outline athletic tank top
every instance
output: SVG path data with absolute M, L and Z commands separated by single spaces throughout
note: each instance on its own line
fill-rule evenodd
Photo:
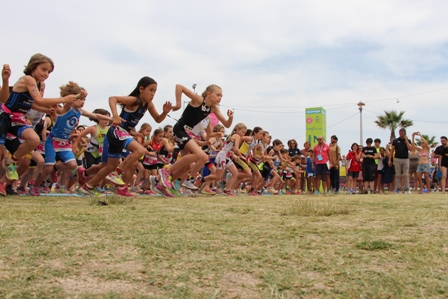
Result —
M 141 101 L 136 110 L 132 111 L 130 111 L 125 108 L 123 108 L 120 114 L 120 117 L 126 121 L 122 121 L 121 127 L 127 131 L 129 132 L 135 129 L 135 128 L 140 120 L 144 115 L 147 111 L 148 103 L 143 104 Z
M 183 112 L 181 117 L 178 122 L 181 126 L 187 126 L 192 128 L 196 126 L 196 125 L 207 117 L 211 112 L 211 108 L 205 105 L 205 98 L 202 103 L 199 107 L 194 107 L 189 104 L 187 106 Z
M 4 105 L 12 112 L 19 112 L 25 114 L 30 110 L 33 103 L 34 103 L 34 99 L 30 95 L 29 91 L 21 92 L 17 92 L 11 91 L 7 100 L 5 104 Z M 40 89 L 40 82 L 37 86 L 38 89 Z
M 107 126 L 103 129 L 97 124 L 96 126 L 97 132 L 96 136 L 92 136 L 89 141 L 89 142 L 86 147 L 85 151 L 91 153 L 94 158 L 98 158 L 102 153 L 102 148 L 104 143 L 104 139 L 106 135 L 109 128 L 109 126 Z
M 57 117 L 56 122 L 51 132 L 52 137 L 67 140 L 69 139 L 72 132 L 78 122 L 79 119 L 81 115 L 81 110 L 75 111 L 72 107 L 69 111 L 64 114 Z

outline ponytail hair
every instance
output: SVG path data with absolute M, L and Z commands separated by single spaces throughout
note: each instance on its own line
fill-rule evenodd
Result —
M 153 84 L 157 84 L 157 82 L 153 79 L 147 76 L 144 76 L 146 77 L 142 77 L 138 82 L 137 85 L 134 89 L 129 95 L 130 96 L 136 97 L 136 101 L 131 105 L 133 106 L 137 106 L 141 104 L 142 100 L 140 96 L 140 87 L 146 88 L 149 85 Z M 120 105 L 123 109 L 125 106 L 124 104 L 120 104 Z
M 217 88 L 221 89 L 222 88 L 217 85 L 213 84 L 212 84 L 208 86 L 207 87 L 202 94 L 202 97 L 205 99 L 207 95 L 207 93 L 209 93 L 210 91 L 210 93 L 214 92 L 215 88 Z

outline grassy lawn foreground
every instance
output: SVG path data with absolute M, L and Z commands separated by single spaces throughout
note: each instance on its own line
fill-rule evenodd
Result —
M 96 205 L 86 197 L 9 197 L 0 199 L 0 298 L 448 298 L 448 195 L 437 194 L 423 195 L 340 195 L 331 196 L 193 197 L 185 197 L 170 199 L 159 197 L 141 197 L 104 206 Z

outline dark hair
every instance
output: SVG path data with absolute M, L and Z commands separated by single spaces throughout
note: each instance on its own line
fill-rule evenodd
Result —
M 48 62 L 51 66 L 50 74 L 54 69 L 54 64 L 52 60 L 48 57 L 39 53 L 37 53 L 32 56 L 29 61 L 23 72 L 24 72 L 25 75 L 31 75 L 33 71 L 37 68 L 38 65 Z
M 105 115 L 109 115 L 110 117 L 110 112 L 104 109 L 98 108 L 96 109 L 91 113 Z M 97 123 L 100 122 L 96 119 L 89 118 L 89 120 Z
M 338 139 L 336 135 L 332 135 L 331 138 L 337 141 L 338 141 Z
M 253 134 L 252 135 L 253 131 L 254 130 L 248 129 L 247 128 L 245 135 L 246 136 L 252 136 Z
M 163 130 L 162 128 L 157 128 L 153 133 L 153 138 L 158 135 L 165 132 Z
M 367 138 L 366 141 L 366 143 L 371 143 L 369 144 L 373 143 L 373 139 L 371 138 Z
M 298 148 L 298 144 L 296 140 L 294 139 L 289 140 L 287 143 L 289 145 L 287 146 L 291 148 L 292 143 L 294 143 L 296 148 Z
M 381 140 L 378 138 L 377 137 L 374 141 L 374 142 L 378 142 L 381 143 Z
M 359 146 L 356 142 L 351 145 L 351 150 L 353 150 L 353 147 L 356 145 L 359 149 Z
M 447 137 L 446 136 L 442 136 L 439 138 L 447 140 Z
M 146 77 L 142 77 L 138 82 L 137 85 L 133 91 L 128 95 L 136 97 L 136 101 L 133 104 L 133 106 L 137 106 L 141 104 L 140 91 L 140 87 L 146 88 L 149 85 L 153 84 L 157 84 L 157 82 L 153 79 L 149 77 L 145 76 Z M 120 105 L 123 109 L 125 106 L 124 104 L 120 104 Z
M 254 134 L 259 132 L 260 131 L 264 130 L 262 128 L 257 126 L 258 127 L 254 127 L 254 129 L 252 131 Z
M 280 141 L 282 140 L 276 139 L 272 142 L 274 146 L 277 145 L 281 145 L 284 144 Z
M 406 130 L 404 128 L 400 128 L 399 131 L 399 132 L 403 132 L 406 133 Z
M 169 132 L 167 131 L 174 126 L 171 125 L 165 125 L 165 127 L 163 129 L 164 132 Z

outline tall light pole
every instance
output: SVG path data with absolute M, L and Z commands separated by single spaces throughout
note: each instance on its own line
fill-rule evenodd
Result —
M 363 106 L 365 106 L 365 102 L 364 104 L 361 100 L 357 105 L 358 105 L 360 113 L 360 145 L 364 144 L 363 143 L 363 136 L 362 119 L 362 114 Z

